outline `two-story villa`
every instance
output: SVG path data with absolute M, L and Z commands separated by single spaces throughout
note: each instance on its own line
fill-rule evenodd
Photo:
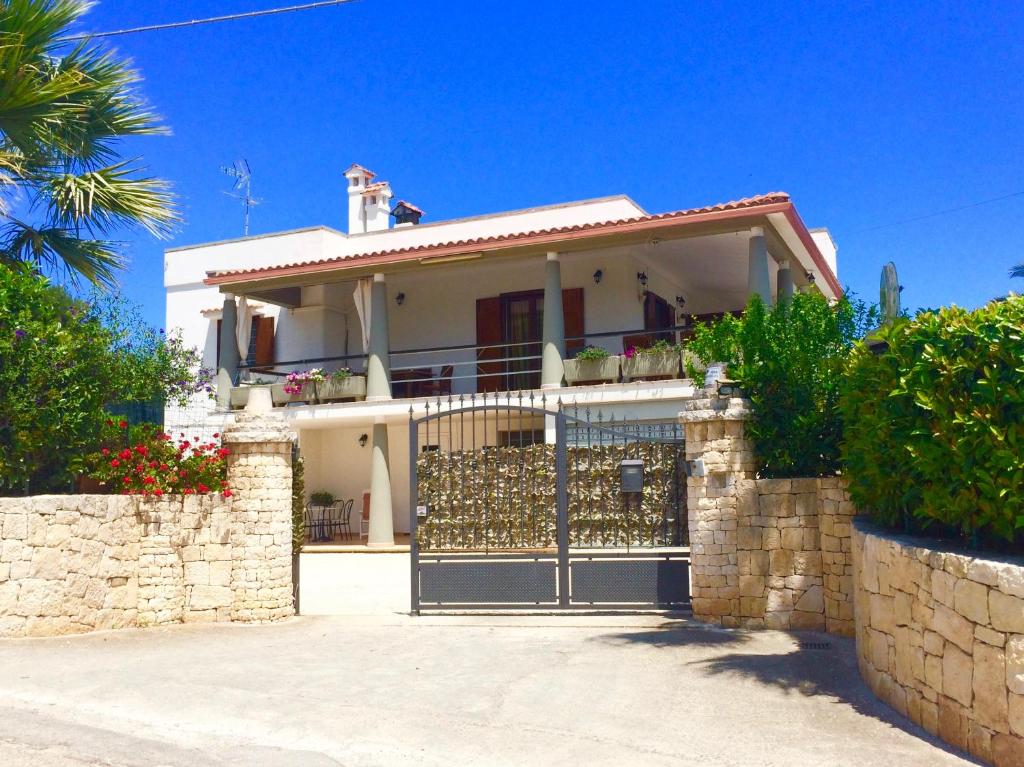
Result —
M 410 202 L 393 202 L 391 186 L 357 164 L 347 171 L 348 233 L 324 226 L 169 249 L 166 253 L 167 327 L 181 329 L 186 343 L 203 349 L 205 364 L 218 370 L 217 402 L 205 405 L 203 417 L 213 432 L 245 401 L 251 385 L 273 384 L 274 402 L 295 428 L 306 465 L 306 488 L 368 503 L 368 545 L 393 545 L 395 533 L 409 530 L 409 454 L 437 448 L 445 436 L 425 435 L 410 447 L 408 419 L 449 400 L 481 402 L 511 396 L 566 402 L 640 420 L 672 420 L 694 391 L 681 363 L 660 370 L 639 369 L 623 354 L 661 340 L 676 343 L 695 320 L 740 310 L 753 293 L 772 303 L 798 290 L 817 289 L 832 299 L 840 295 L 835 248 L 827 229 L 808 230 L 787 194 L 773 193 L 706 207 L 651 214 L 622 195 L 432 223 Z M 551 439 L 542 418 L 536 423 L 506 422 L 481 431 L 495 444 Z M 610 354 L 600 365 L 578 365 L 573 358 L 584 347 L 599 347 Z M 288 385 L 286 375 L 317 368 L 326 374 L 323 382 Z M 167 411 L 168 427 L 175 428 L 176 413 Z

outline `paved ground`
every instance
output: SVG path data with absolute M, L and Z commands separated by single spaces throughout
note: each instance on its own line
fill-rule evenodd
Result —
M 247 765 L 645 765 L 927 767 L 973 764 L 938 745 L 874 700 L 858 679 L 849 642 L 807 634 L 800 639 L 832 642 L 828 650 L 799 650 L 793 637 L 779 632 L 745 633 L 707 629 L 679 619 L 602 617 L 498 618 L 301 618 L 276 626 L 187 626 L 57 639 L 0 641 L 0 766 L 144 765 L 148 766 Z

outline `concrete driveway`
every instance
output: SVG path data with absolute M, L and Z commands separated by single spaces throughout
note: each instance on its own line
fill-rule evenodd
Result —
M 800 640 L 832 643 L 828 649 L 799 649 L 795 637 L 779 632 L 750 633 L 709 629 L 684 620 L 636 617 L 439 617 L 301 618 L 274 626 L 187 626 L 53 639 L 0 641 L 0 765 L 19 765 L 304 765 L 715 765 L 940 767 L 970 764 L 880 705 L 859 681 L 850 642 L 808 633 Z

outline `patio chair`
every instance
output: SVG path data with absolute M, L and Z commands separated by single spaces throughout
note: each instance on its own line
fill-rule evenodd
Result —
M 342 534 L 345 539 L 352 537 L 351 520 L 351 515 L 354 503 L 354 499 L 338 502 L 338 513 L 335 522 L 335 526 Z
M 307 526 L 307 531 L 313 531 L 314 536 L 309 539 L 314 542 L 325 542 L 329 540 L 328 528 L 330 524 L 330 507 L 310 502 L 306 504 Z
M 317 523 L 316 516 L 313 511 L 312 504 L 307 503 L 305 507 L 303 516 L 306 542 L 312 542 L 314 539 L 315 527 Z

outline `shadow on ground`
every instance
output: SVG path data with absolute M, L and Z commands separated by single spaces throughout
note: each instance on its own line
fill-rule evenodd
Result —
M 758 684 L 801 696 L 824 696 L 834 699 L 835 703 L 850 706 L 859 714 L 873 718 L 915 736 L 941 750 L 960 757 L 973 764 L 983 764 L 931 735 L 877 699 L 862 680 L 857 667 L 853 640 L 812 632 L 761 632 L 719 628 L 687 620 L 669 621 L 654 630 L 623 631 L 603 635 L 592 640 L 612 644 L 641 644 L 659 648 L 719 648 L 728 653 L 688 661 L 688 666 L 700 668 L 708 675 L 750 679 Z M 790 649 L 779 652 L 765 652 L 776 650 L 780 642 L 791 644 Z

